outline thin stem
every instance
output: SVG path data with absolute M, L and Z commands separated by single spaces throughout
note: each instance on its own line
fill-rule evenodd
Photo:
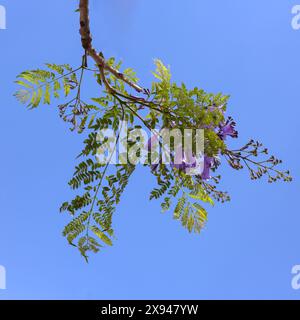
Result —
M 122 130 L 123 122 L 125 115 L 125 111 L 122 105 L 121 104 L 122 112 L 122 117 L 120 129 L 118 133 L 117 138 L 112 151 L 103 171 L 102 174 L 101 178 L 96 188 L 95 195 L 94 195 L 90 210 L 89 209 L 88 217 L 89 215 L 86 227 L 86 237 L 88 240 L 89 235 L 89 231 L 91 218 L 92 214 L 97 198 L 99 191 L 101 187 L 102 183 L 107 171 L 109 165 L 113 155 L 116 149 L 116 147 L 120 138 L 120 135 Z
M 80 18 L 80 31 L 82 46 L 87 54 L 92 57 L 96 64 L 100 67 L 106 70 L 112 74 L 117 78 L 123 81 L 138 92 L 138 93 L 147 92 L 146 90 L 130 80 L 125 75 L 114 68 L 107 63 L 104 58 L 102 54 L 98 54 L 92 45 L 92 40 L 90 28 L 89 11 L 89 0 L 80 0 L 79 4 Z

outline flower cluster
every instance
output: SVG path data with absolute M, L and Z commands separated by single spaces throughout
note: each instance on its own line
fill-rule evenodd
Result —
M 204 154 L 200 157 L 192 151 L 192 145 L 185 149 L 181 143 L 180 145 L 174 148 L 173 156 L 170 165 L 171 167 L 179 170 L 187 174 L 191 173 L 190 172 L 192 168 L 194 173 L 198 167 L 199 171 L 198 177 L 204 180 L 209 180 L 211 177 L 210 173 L 211 169 L 216 169 L 219 164 L 219 155 L 211 156 L 206 155 L 204 149 Z M 238 133 L 235 128 L 236 124 L 232 118 L 233 117 L 228 117 L 228 119 L 219 123 L 219 125 L 214 128 L 213 125 L 205 126 L 206 130 L 213 130 L 217 135 L 220 140 L 225 141 L 227 137 L 238 138 Z M 159 140 L 159 134 L 154 134 L 148 141 L 147 146 L 149 152 L 158 144 Z M 159 162 L 151 166 L 152 170 L 156 170 L 158 168 Z M 209 108 L 207 112 L 213 111 L 217 108 Z M 218 108 L 219 111 L 220 109 L 224 115 L 223 109 Z M 159 163 L 162 163 L 161 159 Z

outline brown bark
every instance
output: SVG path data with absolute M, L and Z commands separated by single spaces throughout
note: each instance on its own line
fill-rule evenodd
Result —
M 120 72 L 107 64 L 104 58 L 100 55 L 97 52 L 93 47 L 92 43 L 92 39 L 90 27 L 89 12 L 89 0 L 80 0 L 79 6 L 80 16 L 80 31 L 82 46 L 85 51 L 95 62 L 101 70 L 106 70 L 112 74 L 117 78 L 123 81 L 140 93 L 143 92 L 147 92 L 143 88 L 136 84 L 131 81 L 127 78 Z

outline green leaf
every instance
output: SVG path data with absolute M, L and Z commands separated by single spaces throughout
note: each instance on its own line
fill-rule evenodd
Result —
M 67 79 L 65 78 L 63 78 L 63 84 L 65 97 L 67 97 L 69 95 L 71 88 L 69 84 Z
M 190 197 L 193 199 L 200 200 L 206 203 L 208 203 L 212 205 L 213 207 L 214 205 L 214 201 L 212 199 L 204 190 L 200 189 L 198 193 L 196 194 L 190 193 L 189 196 Z
M 206 222 L 207 220 L 207 211 L 200 205 L 196 203 L 194 203 L 193 206 L 196 210 L 196 212 L 199 218 L 202 222 Z
M 17 80 L 16 82 L 15 80 L 15 83 L 21 86 L 31 89 L 33 89 L 33 86 L 28 83 L 21 80 Z
M 50 90 L 51 88 L 49 84 L 47 84 L 46 87 L 44 95 L 44 104 L 46 104 L 50 105 Z
M 94 232 L 94 234 L 100 238 L 103 242 L 110 246 L 112 246 L 112 241 L 101 231 L 100 231 L 98 227 L 94 226 L 93 225 L 90 229 Z

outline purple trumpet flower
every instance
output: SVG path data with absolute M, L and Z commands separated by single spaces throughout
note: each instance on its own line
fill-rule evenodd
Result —
M 172 168 L 176 168 L 183 171 L 186 171 L 191 168 L 195 168 L 196 166 L 196 162 L 191 163 L 187 163 L 183 160 L 184 161 L 180 164 L 178 164 L 172 163 L 171 166 Z
M 225 123 L 220 125 L 219 127 L 219 131 L 218 133 L 219 137 L 223 140 L 225 140 L 227 136 L 232 136 L 230 137 L 236 138 L 238 137 L 238 133 L 235 129 L 236 124 L 230 116 Z
M 182 150 L 182 145 L 179 145 L 175 150 L 174 161 L 175 162 L 171 164 L 171 167 L 176 168 L 180 170 L 186 171 L 189 168 L 194 168 L 196 165 L 196 159 L 193 155 L 191 150 L 186 151 L 188 152 Z
M 203 171 L 201 175 L 201 177 L 203 180 L 207 180 L 210 179 L 210 170 L 213 164 L 214 160 L 214 158 L 212 157 L 204 156 L 204 167 Z

